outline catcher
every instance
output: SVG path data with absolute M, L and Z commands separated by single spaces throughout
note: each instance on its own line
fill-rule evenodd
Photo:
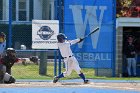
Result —
M 6 68 L 6 72 L 11 75 L 11 69 L 14 64 L 15 63 L 19 61 L 20 60 L 16 57 L 16 53 L 14 49 L 12 48 L 7 48 L 6 53 L 6 55 L 5 56 L 1 58 L 1 64 L 3 64 Z
M 67 41 L 66 39 L 67 37 L 63 34 L 61 33 L 57 35 L 58 45 L 59 51 L 60 49 L 61 54 L 64 59 L 65 67 L 66 67 L 66 71 L 62 73 L 58 76 L 54 77 L 53 83 L 56 83 L 60 78 L 68 76 L 71 74 L 72 70 L 75 70 L 77 73 L 83 80 L 85 84 L 88 83 L 90 83 L 88 82 L 90 81 L 85 79 L 85 75 L 81 72 L 81 67 L 80 69 L 79 64 L 77 60 L 74 56 L 71 50 L 70 46 L 74 44 L 79 43 L 84 40 L 82 38 L 78 39 L 72 40 Z
M 18 58 L 16 57 L 16 53 L 14 49 L 12 48 L 7 48 L 6 53 L 6 55 L 5 56 L 1 58 L 0 63 L 0 82 L 3 83 L 9 83 L 7 84 L 11 83 L 15 83 L 15 79 L 11 74 L 11 69 L 14 64 L 14 63 L 18 62 Z

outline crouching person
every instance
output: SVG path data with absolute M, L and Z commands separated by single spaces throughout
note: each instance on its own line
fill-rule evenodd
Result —
M 0 65 L 0 84 L 5 84 L 3 83 L 8 84 L 15 83 L 16 79 L 15 81 L 15 78 L 6 72 L 6 66 L 5 66 L 1 64 Z
M 11 48 L 7 48 L 6 53 L 6 55 L 5 56 L 1 58 L 1 62 L 5 67 L 6 65 L 6 72 L 11 75 L 11 69 L 14 64 L 18 62 L 19 62 L 19 60 L 16 56 L 16 52 L 15 49 Z
M 15 63 L 19 61 L 20 60 L 16 57 L 16 53 L 14 49 L 12 48 L 7 48 L 6 53 L 7 54 L 3 56 L 0 60 L 0 79 L 1 83 L 5 83 L 10 84 L 11 83 L 15 83 L 16 80 L 15 79 L 11 74 L 11 69 L 14 64 Z

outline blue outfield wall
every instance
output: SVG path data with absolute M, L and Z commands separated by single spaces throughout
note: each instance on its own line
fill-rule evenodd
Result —
M 114 34 L 116 30 L 115 31 L 114 25 L 115 25 L 113 9 L 114 7 L 113 5 L 114 1 L 112 0 L 65 0 L 64 3 L 64 32 L 68 38 L 69 39 L 73 39 L 83 37 L 97 27 L 101 28 L 100 29 L 100 30 L 96 32 L 87 38 L 82 42 L 78 44 L 72 46 L 72 50 L 73 50 L 76 57 L 79 62 L 81 67 L 96 68 L 111 68 L 113 67 L 114 57 L 114 39 L 115 39 Z

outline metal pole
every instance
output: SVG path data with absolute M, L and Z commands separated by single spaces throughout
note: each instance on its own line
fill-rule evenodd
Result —
M 63 33 L 62 32 L 62 7 L 61 0 L 59 0 L 58 7 L 59 5 L 59 12 L 58 17 L 59 15 L 58 19 L 59 17 L 59 32 Z
M 58 75 L 57 74 L 57 50 L 55 50 L 54 53 L 54 76 Z
M 40 75 L 47 75 L 47 59 L 46 61 L 47 57 L 46 54 L 48 53 L 45 52 L 41 52 L 40 59 L 39 72 Z
M 58 4 L 59 8 L 59 15 L 58 13 L 59 17 L 59 32 L 62 33 L 62 2 L 63 1 L 59 0 Z M 61 73 L 61 60 L 60 51 L 58 51 L 59 53 L 59 67 L 58 65 L 59 69 L 58 67 L 59 73 L 60 75 Z
M 58 1 L 57 0 L 53 1 L 55 2 L 55 20 L 58 20 L 58 16 L 57 18 L 58 14 Z
M 8 47 L 12 47 L 12 0 L 9 0 L 9 33 L 8 40 L 9 38 L 8 42 L 9 40 Z
M 114 39 L 113 44 L 113 49 L 114 53 L 113 51 L 113 56 L 112 69 L 112 76 L 115 77 L 116 76 L 115 72 L 116 74 L 116 68 L 115 70 L 116 66 L 115 63 L 116 65 L 116 0 L 112 0 L 113 6 L 113 18 L 112 16 L 113 20 L 112 18 L 113 22 L 113 41 Z
M 59 50 L 59 66 L 58 70 L 59 72 L 59 76 L 61 73 L 61 55 Z

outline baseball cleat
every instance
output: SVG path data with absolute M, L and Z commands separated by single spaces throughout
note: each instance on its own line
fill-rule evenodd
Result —
M 60 79 L 55 76 L 53 80 L 53 83 L 55 83 Z
M 89 80 L 84 80 L 84 84 L 88 84 L 89 82 Z

